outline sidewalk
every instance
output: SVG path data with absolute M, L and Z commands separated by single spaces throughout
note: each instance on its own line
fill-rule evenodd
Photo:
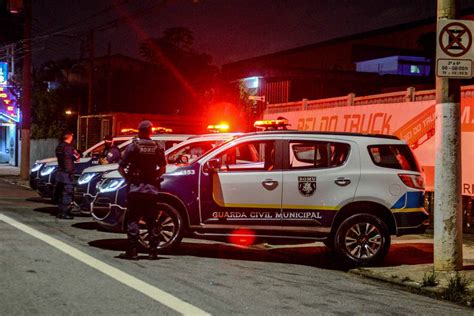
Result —
M 28 188 L 29 188 L 29 181 L 25 180 L 20 180 L 19 176 L 20 174 L 20 168 L 5 164 L 0 164 L 0 179 L 1 179 L 10 183 L 22 186 Z
M 379 267 L 367 267 L 350 270 L 351 273 L 405 287 L 409 290 L 420 293 L 465 304 L 469 306 L 474 306 L 474 235 L 470 234 L 464 235 L 463 253 L 464 269 L 458 273 L 462 281 L 466 281 L 466 290 L 462 292 L 462 285 L 454 284 L 448 285 L 450 281 L 453 282 L 456 278 L 456 273 L 440 272 L 436 272 L 433 277 L 433 242 L 432 235 L 426 234 L 422 235 L 416 235 L 393 238 L 391 250 L 385 261 L 391 264 L 382 263 Z M 398 258 L 391 258 L 395 253 Z

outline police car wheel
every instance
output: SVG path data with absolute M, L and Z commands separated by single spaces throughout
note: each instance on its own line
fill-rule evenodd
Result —
M 159 244 L 157 248 L 159 252 L 169 252 L 179 245 L 183 237 L 184 225 L 181 214 L 171 205 L 162 203 L 158 203 L 158 210 L 155 221 L 155 226 L 159 233 Z M 140 225 L 140 235 L 139 242 L 145 249 L 149 249 L 149 241 L 150 237 L 146 228 L 146 225 Z
M 358 214 L 350 217 L 343 221 L 337 230 L 335 238 L 335 245 L 337 253 L 347 260 L 351 264 L 362 266 L 370 265 L 380 261 L 387 255 L 390 245 L 390 234 L 387 225 L 379 218 L 370 214 Z

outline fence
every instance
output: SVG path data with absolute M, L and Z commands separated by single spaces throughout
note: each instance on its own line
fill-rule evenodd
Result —
M 355 94 L 351 93 L 345 96 L 314 100 L 303 99 L 302 101 L 273 104 L 269 104 L 265 110 L 265 114 L 274 114 L 287 112 L 311 110 L 327 108 L 351 106 L 356 106 L 374 104 L 381 104 L 407 102 L 411 102 L 431 100 L 435 100 L 435 90 L 426 90 L 416 91 L 414 87 L 409 87 L 406 91 L 402 91 L 366 96 L 355 96 Z M 461 94 L 462 98 L 474 98 L 474 85 L 469 86 L 465 86 L 461 88 Z

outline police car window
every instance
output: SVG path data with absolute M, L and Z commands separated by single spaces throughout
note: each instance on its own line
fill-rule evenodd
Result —
M 419 172 L 420 169 L 416 160 L 411 151 L 407 145 L 373 145 L 368 147 L 369 153 L 374 164 L 381 167 L 404 170 L 415 171 Z
M 350 145 L 348 144 L 336 142 L 322 142 L 303 141 L 299 142 L 290 142 L 290 151 L 289 155 L 290 163 L 289 161 L 290 168 L 327 168 L 336 167 L 344 164 L 348 156 L 350 149 Z
M 167 158 L 168 163 L 190 163 L 194 161 L 200 157 L 205 153 L 217 145 L 218 141 L 213 140 L 207 141 L 195 142 L 178 148 L 170 153 Z
M 221 171 L 235 171 L 266 170 L 268 171 L 273 170 L 275 161 L 275 141 L 255 141 L 253 142 L 248 142 L 237 145 L 227 150 L 216 158 L 220 159 L 222 164 Z

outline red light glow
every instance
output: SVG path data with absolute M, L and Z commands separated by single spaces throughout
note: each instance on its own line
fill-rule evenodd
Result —
M 241 228 L 233 231 L 228 239 L 230 243 L 235 245 L 244 247 L 248 247 L 254 244 L 256 237 L 255 239 L 255 234 L 252 230 L 245 228 Z

